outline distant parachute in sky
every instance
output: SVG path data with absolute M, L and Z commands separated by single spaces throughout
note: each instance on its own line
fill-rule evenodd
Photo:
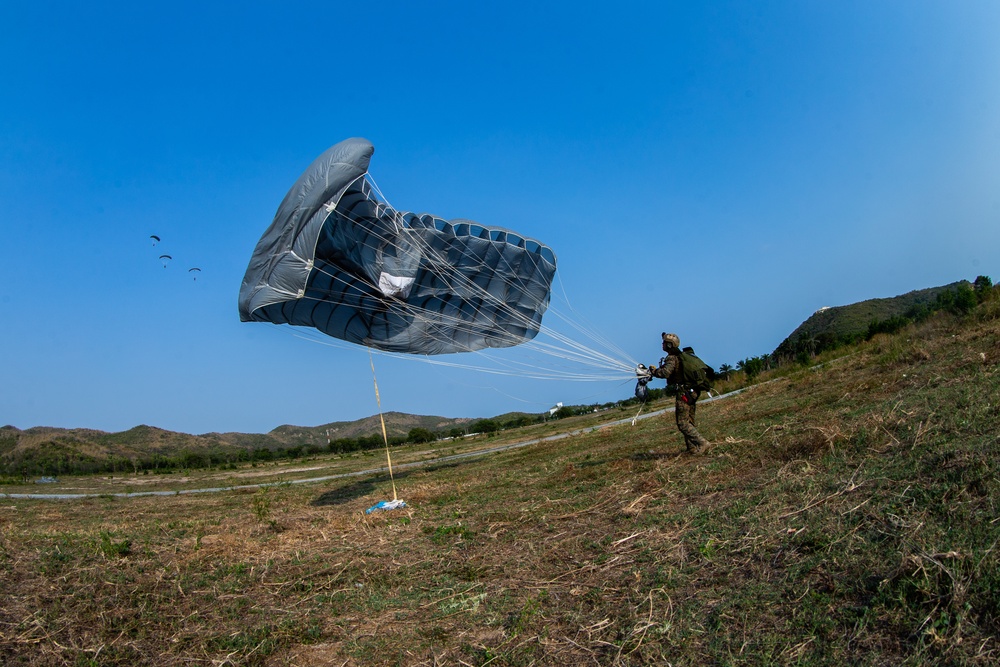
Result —
M 201 269 L 197 267 L 193 267 L 188 270 L 189 274 L 192 274 L 193 280 L 197 280 L 198 273 L 199 275 L 201 271 Z
M 160 237 L 156 235 L 152 235 L 149 237 L 152 241 L 152 245 L 155 246 L 161 241 Z
M 168 263 L 172 258 L 170 255 L 164 254 L 159 256 L 159 258 L 162 263 L 164 268 L 166 268 Z
M 536 337 L 548 304 L 557 261 L 550 247 L 511 231 L 466 220 L 446 220 L 430 215 L 399 212 L 377 198 L 365 177 L 374 148 L 367 140 L 353 137 L 328 149 L 303 173 L 282 201 L 273 221 L 256 246 L 241 286 L 239 304 L 240 320 L 313 327 L 332 337 L 386 351 L 428 355 L 514 346 Z

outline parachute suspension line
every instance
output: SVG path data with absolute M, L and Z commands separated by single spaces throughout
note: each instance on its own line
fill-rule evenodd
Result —
M 492 363 L 494 366 L 478 365 L 467 362 L 446 361 L 437 357 L 386 351 L 382 350 L 382 355 L 411 362 L 416 360 L 426 364 L 475 371 L 489 374 L 520 377 L 525 379 L 583 381 L 609 381 L 622 379 L 623 374 L 595 373 L 571 373 L 564 371 L 546 371 L 528 362 L 511 362 L 494 357 L 488 357 L 483 350 L 475 351 L 468 353 L 488 359 L 483 363 Z M 350 350 L 352 345 L 345 342 L 339 342 L 328 337 L 306 331 L 298 331 L 293 329 L 289 332 L 295 337 L 309 342 L 339 349 Z M 634 378 L 634 368 L 629 368 L 629 379 Z M 526 343 L 521 347 L 527 347 Z
M 634 365 L 613 362 L 602 364 L 594 363 L 602 358 L 609 359 L 605 356 L 577 343 L 553 330 L 543 327 L 543 331 L 558 342 L 562 342 L 565 347 L 539 341 L 529 341 L 522 344 L 523 348 L 533 350 L 552 358 L 560 358 L 579 366 L 603 369 L 603 373 L 593 371 L 585 373 L 578 370 L 571 372 L 546 371 L 532 363 L 492 359 L 493 363 L 506 366 L 507 370 L 480 368 L 475 370 L 504 375 L 514 375 L 534 379 L 558 379 L 584 381 L 605 381 L 634 376 Z M 464 368 L 474 368 L 465 363 L 446 362 L 428 357 L 418 357 L 423 361 L 437 365 Z M 398 303 L 397 308 L 415 318 L 427 317 L 417 308 L 409 307 L 404 303 Z M 337 276 L 324 270 L 322 266 L 317 266 L 316 270 L 326 275 L 336 282 L 347 284 Z M 383 354 L 399 358 L 414 359 L 413 355 L 383 351 Z M 450 322 L 460 329 L 462 322 L 457 318 L 445 318 L 445 322 Z M 305 295 L 304 299 L 314 299 L 318 301 L 328 301 L 328 299 Z M 329 346 L 337 346 L 330 342 L 324 340 L 317 340 Z M 473 351 L 477 355 L 484 355 L 484 351 Z M 367 285 L 374 289 L 375 285 Z M 299 337 L 309 338 L 301 334 Z
M 538 379 L 606 380 L 633 376 L 635 366 L 618 361 L 578 343 L 547 326 L 543 326 L 541 330 L 558 344 L 546 343 L 539 340 L 525 342 L 521 346 L 552 357 L 572 362 L 576 367 L 587 367 L 604 369 L 602 373 L 582 373 L 578 370 L 571 372 L 558 372 L 540 373 L 541 369 L 535 364 L 516 362 L 508 363 L 493 359 L 493 363 L 500 363 L 509 367 L 507 371 L 480 369 L 501 374 L 516 375 Z M 395 306 L 416 319 L 424 319 L 428 317 L 418 309 L 401 302 Z M 566 321 L 572 326 L 594 340 L 599 338 L 565 318 L 562 314 L 553 311 L 555 316 Z M 328 272 L 321 266 L 315 266 L 316 270 L 326 275 L 336 282 L 348 284 L 334 274 Z M 461 330 L 462 326 L 461 319 L 448 317 L 444 320 Z M 407 355 L 385 352 L 391 356 L 398 356 L 402 358 L 412 358 L 412 355 Z M 455 364 L 436 362 L 442 365 L 451 365 L 468 368 L 467 364 Z M 306 296 L 303 298 L 324 301 L 329 299 Z M 435 364 L 430 358 L 421 359 Z M 364 283 L 375 290 L 375 285 Z M 477 351 L 476 355 L 482 355 L 484 351 Z M 514 368 L 520 366 L 520 372 Z
M 635 367 L 633 361 L 628 353 L 604 336 L 578 313 L 570 301 L 560 274 L 556 273 L 555 278 L 563 295 L 563 298 L 568 309 L 577 319 L 575 320 L 568 317 L 564 313 L 555 312 L 556 316 L 578 332 L 618 356 L 617 360 L 607 355 L 598 355 L 607 359 L 614 366 L 620 368 Z
M 535 340 L 522 343 L 523 347 L 553 358 L 560 358 L 576 366 L 603 370 L 599 375 L 585 374 L 578 371 L 567 373 L 552 372 L 539 374 L 539 368 L 534 364 L 527 365 L 519 372 L 512 367 L 500 374 L 522 375 L 526 377 L 541 377 L 586 380 L 599 380 L 616 379 L 633 374 L 634 363 L 627 361 L 629 356 L 593 329 L 550 308 L 551 314 L 585 337 L 611 353 L 603 353 L 545 325 L 541 326 L 540 331 L 552 339 L 555 344 Z M 449 259 L 428 245 L 419 233 L 409 237 L 425 255 L 434 260 L 428 269 L 446 285 L 461 286 L 507 314 L 511 321 L 518 322 L 527 327 L 531 326 L 531 320 L 463 274 L 446 274 L 435 270 L 434 265 L 446 266 Z M 398 232 L 408 228 L 401 215 L 392 206 L 369 173 L 363 178 L 374 194 L 373 203 L 384 210 Z M 431 323 L 430 318 L 418 308 L 414 308 L 404 303 L 398 303 L 401 311 L 416 319 Z M 461 318 L 448 317 L 444 322 L 458 330 L 466 329 Z M 344 211 L 337 211 L 347 221 L 354 217 Z M 560 279 L 560 286 L 568 305 L 569 301 Z M 441 338 L 446 341 L 448 334 L 442 332 Z M 392 244 L 391 239 L 381 238 L 386 242 Z M 320 266 L 315 268 L 326 274 Z M 506 265 L 506 259 L 500 258 Z
M 386 455 L 387 464 L 393 493 L 393 502 L 398 500 L 394 479 L 386 428 L 381 406 L 379 392 L 371 348 L 369 346 L 368 351 L 372 372 L 376 399 L 378 407 L 380 420 Z
M 550 307 L 552 314 L 560 319 L 583 336 L 615 354 L 617 358 L 600 352 L 544 325 L 541 326 L 540 333 L 545 333 L 565 347 L 552 346 L 528 341 L 522 344 L 530 348 L 536 346 L 550 349 L 545 353 L 582 364 L 622 372 L 629 376 L 636 365 L 629 355 L 591 327 L 569 318 Z M 464 276 L 457 276 L 458 282 L 467 289 L 479 292 L 484 301 L 491 303 L 508 314 L 512 320 L 520 322 L 523 326 L 531 326 L 530 320 L 512 309 L 484 289 L 477 289 L 478 285 Z M 365 173 L 365 179 L 378 199 L 393 213 L 393 222 L 397 221 L 400 215 L 379 187 L 370 173 Z M 443 264 L 448 264 L 448 259 L 425 243 L 421 244 L 422 239 L 418 235 L 413 239 L 426 255 L 434 257 Z M 563 297 L 570 311 L 577 314 L 570 302 L 561 278 L 556 274 Z M 512 266 L 501 256 L 502 262 L 514 273 Z M 451 284 L 446 275 L 437 275 L 447 284 Z

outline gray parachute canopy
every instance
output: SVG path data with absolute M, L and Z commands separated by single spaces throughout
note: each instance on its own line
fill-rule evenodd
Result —
M 257 244 L 241 286 L 239 301 L 240 320 L 312 327 L 330 336 L 385 351 L 421 354 L 438 354 L 513 346 L 533 338 L 539 330 L 548 302 L 557 259 L 549 247 L 504 229 L 484 226 L 468 220 L 446 220 L 430 215 L 398 212 L 376 199 L 365 176 L 374 148 L 366 139 L 352 138 L 333 146 L 314 161 L 285 196 L 272 223 Z

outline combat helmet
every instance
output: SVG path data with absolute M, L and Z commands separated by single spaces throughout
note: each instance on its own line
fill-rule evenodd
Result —
M 663 343 L 667 347 L 675 348 L 679 348 L 680 342 L 679 338 L 676 334 L 663 332 L 661 335 Z

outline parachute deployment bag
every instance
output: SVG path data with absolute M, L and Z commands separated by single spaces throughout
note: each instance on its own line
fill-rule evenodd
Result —
M 696 390 L 702 392 L 711 390 L 711 380 L 714 373 L 710 367 L 698 357 L 692 353 L 684 352 L 680 352 L 682 385 Z
M 649 379 L 644 377 L 639 379 L 636 386 L 635 390 L 635 394 L 636 398 L 643 402 L 646 402 L 648 398 L 648 391 L 647 384 Z

